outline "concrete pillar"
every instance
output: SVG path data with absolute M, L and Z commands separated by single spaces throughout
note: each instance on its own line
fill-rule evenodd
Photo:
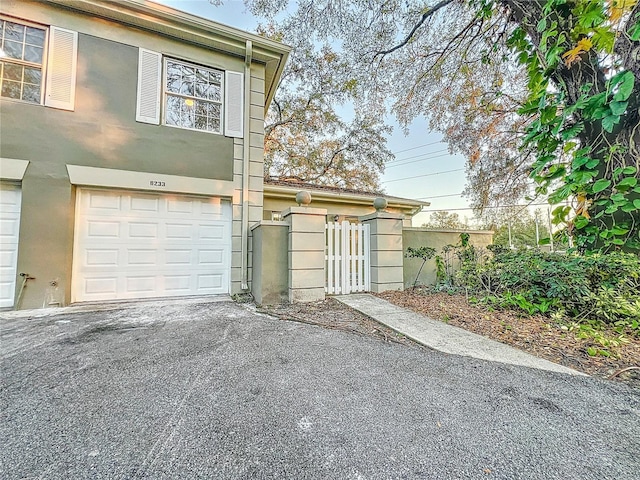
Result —
M 289 224 L 288 245 L 288 270 L 289 302 L 295 303 L 325 300 L 325 239 L 326 209 L 322 209 L 306 207 L 291 207 L 283 213 L 283 220 Z
M 402 240 L 403 220 L 403 215 L 380 211 L 359 218 L 361 223 L 370 225 L 371 278 L 371 290 L 376 293 L 391 290 L 403 290 L 404 285 L 403 276 L 403 244 Z

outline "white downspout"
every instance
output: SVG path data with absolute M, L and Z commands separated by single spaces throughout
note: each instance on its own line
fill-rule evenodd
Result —
M 249 221 L 249 177 L 250 155 L 250 91 L 252 51 L 252 42 L 247 39 L 246 44 L 244 75 L 244 113 L 243 120 L 244 124 L 243 129 L 243 164 L 242 187 L 242 210 L 241 247 L 242 266 L 241 289 L 248 290 L 248 243 Z

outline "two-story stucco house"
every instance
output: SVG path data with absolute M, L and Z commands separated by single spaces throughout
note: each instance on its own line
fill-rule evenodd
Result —
M 36 308 L 73 302 L 243 292 L 251 280 L 249 248 L 250 227 L 263 217 L 263 120 L 290 50 L 276 42 L 163 6 L 142 0 L 94 0 L 48 1 L 4 0 L 0 4 L 0 248 L 0 307 Z

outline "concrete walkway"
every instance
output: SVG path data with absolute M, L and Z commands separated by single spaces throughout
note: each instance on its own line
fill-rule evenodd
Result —
M 384 300 L 369 294 L 354 294 L 334 297 L 339 301 L 352 308 L 425 346 L 445 353 L 466 356 L 486 360 L 574 375 L 586 375 L 577 371 L 534 356 L 512 347 L 440 321 L 435 320 L 401 307 L 396 306 Z

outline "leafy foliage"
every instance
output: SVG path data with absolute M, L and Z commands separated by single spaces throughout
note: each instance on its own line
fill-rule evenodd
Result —
M 417 286 L 418 280 L 424 266 L 427 261 L 435 256 L 436 250 L 431 247 L 423 246 L 418 248 L 408 247 L 405 256 L 408 258 L 418 258 L 423 260 L 423 261 L 419 269 L 413 284 L 414 287 Z
M 271 28 L 260 30 L 263 35 L 283 41 L 295 40 L 295 46 L 284 71 L 280 86 L 272 103 L 265 122 L 265 176 L 282 180 L 292 180 L 371 191 L 380 191 L 379 176 L 384 170 L 384 164 L 394 158 L 386 144 L 386 136 L 391 129 L 383 124 L 380 117 L 361 111 L 356 111 L 352 120 L 346 121 L 336 112 L 336 105 L 358 101 L 358 95 L 348 77 L 349 67 L 331 47 L 326 45 L 316 52 L 308 42 L 293 38 L 285 26 L 282 31 Z
M 638 182 L 640 126 L 638 77 L 640 72 L 637 55 L 640 49 L 636 32 L 640 17 L 637 1 L 611 1 L 567 2 L 563 0 L 547 0 L 546 2 L 521 4 L 518 0 L 508 2 L 519 25 L 510 35 L 508 43 L 518 55 L 519 62 L 527 69 L 529 96 L 518 112 L 524 115 L 533 115 L 533 121 L 528 125 L 524 145 L 536 152 L 531 174 L 539 185 L 537 193 L 548 195 L 551 203 L 572 202 L 572 206 L 558 206 L 553 213 L 555 223 L 566 227 L 565 233 L 577 237 L 578 248 L 584 250 L 625 248 L 640 251 L 640 190 Z
M 421 225 L 426 228 L 439 229 L 468 229 L 469 227 L 465 221 L 461 220 L 458 214 L 444 211 L 436 211 L 430 215 L 428 222 Z
M 501 247 L 493 246 L 494 257 L 484 263 L 469 261 L 458 275 L 458 281 L 475 293 L 485 297 L 486 301 L 504 307 L 515 307 L 529 314 L 539 313 L 571 318 L 581 322 L 603 322 L 634 331 L 640 336 L 640 260 L 636 255 L 619 252 L 604 254 L 583 255 L 540 252 L 536 250 L 511 251 Z
M 280 26 L 289 41 L 306 45 L 301 51 L 318 52 L 330 47 L 340 60 L 331 62 L 336 91 L 347 93 L 362 118 L 379 118 L 390 108 L 405 126 L 418 116 L 428 116 L 432 128 L 443 132 L 452 151 L 464 153 L 468 157 L 466 194 L 478 210 L 529 195 L 548 195 L 552 203 L 569 202 L 554 212 L 554 220 L 565 227 L 566 234 L 576 236 L 580 250 L 640 249 L 639 226 L 640 188 L 638 184 L 640 132 L 640 8 L 637 0 L 544 0 L 533 2 L 526 0 L 389 0 L 384 3 L 334 0 L 245 0 L 251 11 Z M 306 88 L 306 77 L 302 77 L 291 85 Z M 532 191 L 529 175 L 540 184 Z M 318 71 L 327 71 L 321 58 Z M 334 158 L 325 154 L 317 159 Z

